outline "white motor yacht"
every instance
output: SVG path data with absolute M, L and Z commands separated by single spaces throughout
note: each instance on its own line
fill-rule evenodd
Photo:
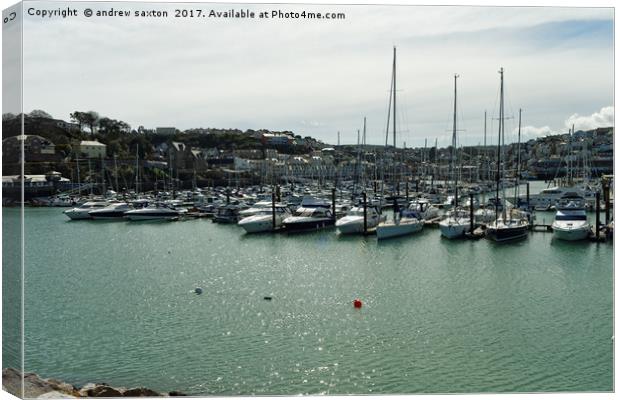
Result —
M 188 210 L 172 208 L 164 205 L 157 204 L 146 207 L 127 211 L 124 215 L 128 220 L 132 221 L 155 220 L 170 220 L 178 218 L 178 217 Z
M 77 207 L 68 210 L 62 211 L 66 216 L 72 220 L 90 219 L 92 218 L 89 212 L 94 210 L 104 208 L 111 204 L 106 201 L 91 201 L 83 204 Z
M 364 229 L 364 208 L 360 206 L 351 208 L 347 215 L 337 220 L 335 224 L 338 231 L 342 234 L 363 233 Z M 366 218 L 367 222 L 366 225 L 367 229 L 375 228 L 379 223 L 385 220 L 385 216 L 382 216 L 380 212 L 374 207 L 367 207 L 366 212 Z
M 281 227 L 284 220 L 292 215 L 289 210 L 284 204 L 276 204 L 275 211 L 275 225 L 274 222 L 274 209 L 270 206 L 269 208 L 263 207 L 258 211 L 241 219 L 237 224 L 241 227 L 248 233 L 252 233 L 272 231 Z
M 421 197 L 411 202 L 409 206 L 409 210 L 417 211 L 422 219 L 427 220 L 431 220 L 440 217 L 440 210 L 432 204 L 430 200 L 426 198 Z
M 95 220 L 116 220 L 123 219 L 125 212 L 133 210 L 133 207 L 127 203 L 122 202 L 120 203 L 113 203 L 105 207 L 89 211 L 91 218 Z
M 558 239 L 572 241 L 586 239 L 591 231 L 591 226 L 588 221 L 585 209 L 585 199 L 575 194 L 570 196 L 566 195 L 561 198 L 556 204 L 556 215 L 552 227 L 554 234 Z
M 314 230 L 334 225 L 335 221 L 332 212 L 330 204 L 327 200 L 317 199 L 306 195 L 302 201 L 300 207 L 296 209 L 293 215 L 283 220 L 282 227 L 287 231 L 295 231 Z

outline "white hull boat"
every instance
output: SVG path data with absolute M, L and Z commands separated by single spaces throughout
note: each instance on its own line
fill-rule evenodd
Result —
M 442 236 L 447 238 L 452 239 L 464 236 L 467 231 L 470 227 L 470 219 L 449 217 L 439 222 L 439 226 Z
M 253 215 L 248 216 L 240 220 L 237 224 L 241 227 L 248 233 L 255 233 L 272 231 L 281 227 L 284 220 L 292 215 L 285 207 L 280 207 L 276 208 L 275 223 L 275 227 L 274 224 L 272 210 L 267 210 L 265 209 Z
M 347 215 L 337 220 L 335 225 L 339 233 L 344 234 L 349 234 L 364 233 L 364 216 L 363 207 L 354 207 Z M 367 218 L 366 228 L 370 229 L 374 228 L 386 218 L 380 215 L 374 207 L 369 207 L 367 210 Z
M 412 234 L 421 231 L 424 223 L 416 218 L 402 218 L 399 220 L 381 223 L 377 226 L 376 231 L 377 237 L 379 240 Z

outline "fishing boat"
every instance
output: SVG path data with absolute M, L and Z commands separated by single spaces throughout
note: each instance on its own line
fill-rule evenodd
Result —
M 516 240 L 527 237 L 529 226 L 529 222 L 519 210 L 512 210 L 507 213 L 507 207 L 503 208 L 501 217 L 499 216 L 498 203 L 496 201 L 496 220 L 487 226 L 486 233 L 487 238 L 496 242 L 504 242 Z M 500 91 L 499 122 L 498 135 L 497 160 L 496 199 L 500 198 L 499 194 L 500 182 L 503 175 L 501 170 L 502 162 L 502 147 L 504 136 L 505 123 L 504 118 L 504 81 L 503 68 L 499 70 L 501 78 Z M 506 198 L 504 184 L 503 189 L 504 192 L 502 197 Z

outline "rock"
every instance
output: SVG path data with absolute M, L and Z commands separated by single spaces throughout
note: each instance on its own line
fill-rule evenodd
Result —
M 70 395 L 64 392 L 56 391 L 51 391 L 43 394 L 37 397 L 39 399 L 49 399 L 68 398 L 77 398 L 76 396 Z
M 121 397 L 122 393 L 118 390 L 112 387 L 105 385 L 95 385 L 95 387 L 86 389 L 82 388 L 79 393 L 83 397 Z
M 139 388 L 132 388 L 127 390 L 123 392 L 123 396 L 126 397 L 157 397 L 161 396 L 161 394 L 157 392 L 147 388 L 141 387 L 137 387 Z
M 24 393 L 22 394 L 21 380 L 22 376 L 21 372 L 12 368 L 7 368 L 3 370 L 3 385 L 6 389 L 6 391 L 18 397 L 31 398 L 37 398 L 45 395 L 49 397 L 58 397 L 59 393 L 66 397 L 72 397 L 78 395 L 72 386 L 55 380 L 50 382 L 41 378 L 36 374 L 32 373 L 27 373 L 23 374 L 24 386 Z M 52 392 L 54 394 L 47 395 Z
M 73 385 L 54 379 L 51 378 L 46 380 L 50 385 L 53 388 L 57 391 L 63 392 L 66 393 L 70 393 L 73 395 L 78 395 L 78 391 Z
M 172 397 L 179 396 L 187 396 L 187 395 L 181 392 L 176 391 L 172 391 L 167 394 Z

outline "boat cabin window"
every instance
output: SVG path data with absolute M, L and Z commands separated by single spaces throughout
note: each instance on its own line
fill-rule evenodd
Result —
M 585 215 L 556 215 L 555 220 L 558 221 L 585 221 L 587 220 L 587 216 Z

